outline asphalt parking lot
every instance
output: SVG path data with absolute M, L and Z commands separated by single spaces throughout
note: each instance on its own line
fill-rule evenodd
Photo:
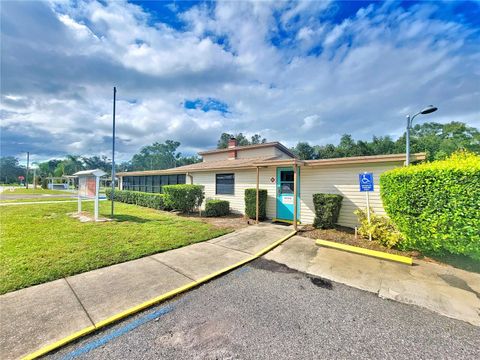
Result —
M 72 359 L 76 358 L 105 359 L 316 359 L 334 358 L 351 359 L 363 358 L 428 359 L 434 358 L 467 359 L 480 359 L 480 328 L 466 323 L 441 316 L 424 309 L 379 298 L 373 294 L 303 274 L 268 260 L 260 259 L 174 299 L 143 312 L 67 346 L 47 356 L 52 359 Z

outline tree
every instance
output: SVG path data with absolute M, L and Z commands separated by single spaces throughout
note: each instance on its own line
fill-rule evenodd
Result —
M 187 157 L 183 157 L 181 153 L 176 151 L 180 144 L 178 141 L 166 140 L 164 144 L 156 142 L 151 145 L 143 147 L 139 153 L 134 155 L 129 165 L 129 170 L 151 170 L 166 169 L 189 164 L 200 161 L 197 156 Z
M 45 162 L 42 162 L 38 164 L 39 170 L 39 176 L 44 177 L 53 176 L 57 165 L 63 161 L 59 159 L 53 159 Z
M 87 169 L 100 169 L 108 173 L 109 175 L 111 172 L 111 164 L 109 160 L 106 156 L 93 156 L 91 157 L 82 157 L 82 160 L 85 165 L 86 170 Z
M 331 144 L 328 144 L 324 146 L 315 146 L 317 154 L 317 158 L 320 159 L 325 159 L 342 157 L 342 156 L 338 151 L 335 145 Z
M 451 122 L 446 124 L 432 123 L 428 123 L 418 124 L 413 127 L 411 131 L 410 142 L 412 152 L 427 152 L 427 160 L 443 159 L 447 157 L 457 150 L 461 149 L 470 151 L 476 153 L 480 153 L 480 132 L 476 128 L 467 126 L 464 122 Z M 405 152 L 405 142 L 406 135 L 404 134 L 395 142 L 396 146 L 397 152 Z
M 22 166 L 19 165 L 18 159 L 12 156 L 5 157 L 0 157 L 0 182 L 8 184 L 13 183 L 19 183 L 18 176 L 25 176 L 26 169 Z
M 82 160 L 82 158 L 78 155 L 67 155 L 65 159 L 60 162 L 55 169 L 54 174 L 56 177 L 60 177 L 64 175 L 72 175 L 77 172 L 85 169 Z
M 236 139 L 237 143 L 238 146 L 242 146 L 259 144 L 268 142 L 266 138 L 262 138 L 260 134 L 254 134 L 251 138 L 250 140 L 245 136 L 241 133 L 233 134 L 226 133 L 222 133 L 217 143 L 217 147 L 218 149 L 227 148 L 228 146 L 228 142 L 232 137 Z
M 291 149 L 298 158 L 302 160 L 308 160 L 315 159 L 316 157 L 315 149 L 307 142 L 300 142 L 292 149 Z
M 411 131 L 410 143 L 412 152 L 427 152 L 427 160 L 443 159 L 460 149 L 467 150 L 479 154 L 480 152 L 480 132 L 476 128 L 467 126 L 464 122 L 451 122 L 446 124 L 432 123 L 416 124 Z M 314 153 L 313 157 L 309 148 L 309 144 L 300 142 L 292 150 L 301 158 L 312 158 L 322 159 L 342 157 L 361 156 L 405 153 L 405 133 L 394 142 L 390 136 L 378 137 L 374 135 L 371 141 L 354 140 L 352 136 L 348 134 L 343 134 L 338 145 L 329 144 L 320 146 L 318 145 L 313 146 Z

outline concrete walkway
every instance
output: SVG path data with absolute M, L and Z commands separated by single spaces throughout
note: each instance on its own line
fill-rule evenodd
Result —
M 299 236 L 294 236 L 272 251 L 264 256 L 268 259 L 286 265 L 290 268 L 375 293 L 380 297 L 427 308 L 442 315 L 457 319 L 480 326 L 480 274 L 468 272 L 445 265 L 441 265 L 418 260 L 414 260 L 414 266 L 410 266 L 319 246 L 311 239 Z
M 19 358 L 81 330 L 96 324 L 125 310 L 180 287 L 248 258 L 260 250 L 292 232 L 290 227 L 267 224 L 261 224 L 242 229 L 230 234 L 205 242 L 195 244 L 178 249 L 107 267 L 13 292 L 0 296 L 0 350 L 0 358 L 5 359 Z

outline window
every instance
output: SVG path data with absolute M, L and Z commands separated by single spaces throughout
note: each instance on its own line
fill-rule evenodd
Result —
M 162 192 L 161 191 L 161 177 L 160 175 L 157 175 L 153 176 L 153 192 L 158 193 Z
M 234 174 L 216 174 L 216 194 L 219 195 L 234 195 Z
M 123 179 L 123 190 L 129 190 L 147 192 L 161 193 L 163 185 L 168 185 L 185 184 L 186 176 L 185 174 L 181 174 L 177 175 L 164 175 L 142 176 L 125 176 Z

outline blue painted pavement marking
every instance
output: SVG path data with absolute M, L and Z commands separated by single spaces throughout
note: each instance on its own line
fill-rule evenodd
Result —
M 102 346 L 111 341 L 148 322 L 156 319 L 174 310 L 174 306 L 168 305 L 163 307 L 158 310 L 144 316 L 120 328 L 113 331 L 107 335 L 100 338 L 94 341 L 90 342 L 71 352 L 67 354 L 60 359 L 65 360 L 69 360 L 85 354 L 97 348 Z

